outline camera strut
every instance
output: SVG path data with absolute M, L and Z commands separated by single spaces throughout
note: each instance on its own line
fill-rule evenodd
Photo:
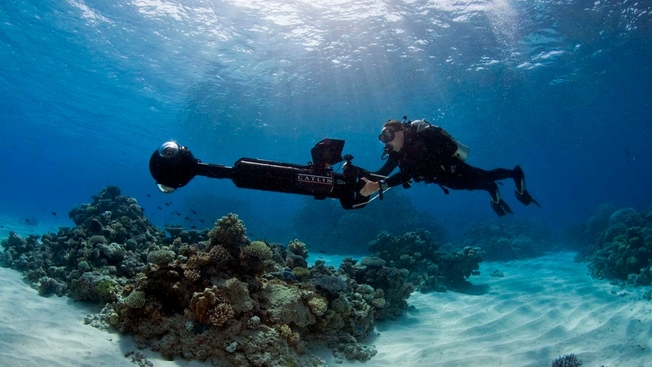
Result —
M 356 209 L 365 207 L 370 198 L 362 195 L 358 192 L 364 185 L 363 177 L 376 182 L 384 177 L 355 166 L 351 162 L 354 157 L 350 155 L 340 156 L 345 142 L 335 139 L 323 139 L 311 149 L 313 161 L 307 165 L 292 164 L 251 158 L 239 158 L 232 167 L 222 165 L 203 163 L 192 154 L 188 148 L 169 140 L 151 155 L 149 165 L 150 173 L 162 191 L 168 193 L 186 185 L 196 176 L 201 176 L 220 179 L 231 179 L 236 187 L 251 189 L 313 196 L 316 199 L 334 198 L 339 199 L 343 209 Z M 343 161 L 342 172 L 334 172 L 331 167 Z

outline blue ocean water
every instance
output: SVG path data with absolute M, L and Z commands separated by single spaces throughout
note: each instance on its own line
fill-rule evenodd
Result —
M 356 164 L 369 169 L 380 168 L 382 145 L 375 139 L 383 122 L 393 117 L 425 118 L 442 126 L 472 149 L 468 163 L 485 168 L 523 166 L 531 193 L 543 204 L 541 208 L 521 206 L 512 195 L 513 184 L 508 181 L 501 191 L 516 213 L 512 217 L 496 218 L 485 192 L 453 191 L 447 196 L 436 186 L 417 185 L 401 193 L 453 229 L 478 220 L 505 221 L 528 218 L 560 231 L 574 221 L 586 221 L 603 202 L 645 210 L 652 202 L 652 159 L 650 152 L 652 121 L 652 6 L 647 1 L 517 0 L 455 1 L 444 0 L 364 1 L 161 0 L 65 1 L 22 0 L 0 3 L 0 142 L 3 148 L 0 188 L 0 215 L 59 226 L 73 226 L 66 213 L 74 206 L 87 202 L 106 185 L 119 185 L 123 194 L 135 197 L 155 224 L 178 223 L 191 213 L 208 222 L 229 212 L 240 213 L 251 235 L 284 242 L 296 236 L 291 219 L 311 198 L 235 188 L 230 181 L 199 178 L 171 195 L 159 193 L 148 171 L 148 158 L 161 143 L 172 138 L 189 147 L 201 161 L 230 165 L 242 156 L 304 164 L 310 160 L 310 148 L 323 137 L 346 139 L 345 153 L 354 154 Z M 382 211 L 391 219 L 392 209 L 377 200 L 359 212 Z

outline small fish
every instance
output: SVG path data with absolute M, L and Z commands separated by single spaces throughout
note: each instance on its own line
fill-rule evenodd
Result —
M 57 213 L 55 212 L 50 213 L 54 216 L 57 216 Z
M 199 220 L 200 223 L 204 223 L 204 220 L 202 219 Z
M 183 218 L 188 221 L 189 219 L 190 221 L 190 218 L 186 216 L 186 217 Z
M 152 196 L 148 193 L 146 193 L 147 198 L 148 197 L 150 197 Z
M 197 213 L 196 211 L 191 209 L 190 211 L 194 214 L 198 214 Z
M 196 226 L 195 225 L 191 225 L 190 228 L 195 229 L 196 229 Z
M 161 206 L 156 207 L 160 210 L 162 210 Z
M 170 206 L 170 204 L 166 202 L 166 203 L 163 204 L 166 206 Z

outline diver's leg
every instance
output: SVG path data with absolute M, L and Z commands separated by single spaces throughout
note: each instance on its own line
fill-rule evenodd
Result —
M 516 187 L 516 196 L 519 201 L 525 205 L 533 203 L 540 207 L 540 205 L 529 193 L 526 189 L 524 174 L 522 168 L 518 165 L 512 170 L 499 168 L 489 171 L 485 171 L 484 179 L 493 181 L 511 178 L 514 180 Z
M 508 213 L 513 213 L 507 204 L 500 196 L 497 185 L 493 180 L 505 178 L 513 177 L 512 170 L 500 169 L 489 171 L 463 163 L 455 166 L 455 170 L 446 171 L 448 174 L 444 175 L 440 173 L 437 177 L 437 183 L 444 186 L 454 189 L 479 190 L 486 190 L 491 196 L 491 206 L 498 216 L 503 216 Z
M 524 175 L 523 171 L 520 166 L 517 165 L 513 170 L 514 174 L 514 179 L 516 186 L 515 194 L 518 200 L 525 205 L 529 205 L 529 204 L 533 203 L 540 207 L 540 205 L 529 193 L 526 189 Z

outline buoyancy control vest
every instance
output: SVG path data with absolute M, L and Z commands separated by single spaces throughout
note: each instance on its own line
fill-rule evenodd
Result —
M 462 162 L 466 160 L 470 152 L 470 148 L 469 147 L 453 138 L 446 130 L 425 120 L 419 120 L 409 121 L 405 123 L 406 127 L 419 135 L 427 131 L 434 135 L 434 139 L 438 145 L 440 145 L 443 151 L 453 151 L 451 157 L 457 158 Z

